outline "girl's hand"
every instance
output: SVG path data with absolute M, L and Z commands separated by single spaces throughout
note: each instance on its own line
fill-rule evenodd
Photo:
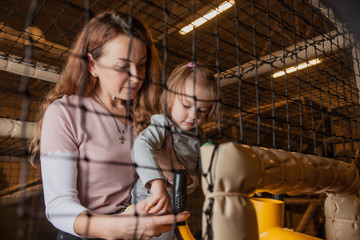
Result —
M 151 182 L 151 189 L 152 195 L 147 199 L 146 200 L 145 211 L 147 211 L 147 213 L 152 214 L 162 215 L 167 213 L 171 213 L 171 203 L 169 195 L 164 181 L 160 179 L 156 179 Z

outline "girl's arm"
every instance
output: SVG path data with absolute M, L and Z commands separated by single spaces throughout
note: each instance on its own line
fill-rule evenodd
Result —
M 163 174 L 161 167 L 159 166 L 156 154 L 163 144 L 166 138 L 166 117 L 162 115 L 158 114 L 152 116 L 151 120 L 151 124 L 139 134 L 135 140 L 134 144 L 131 151 L 131 156 L 132 160 L 136 167 L 136 170 L 145 188 L 150 188 L 150 181 L 157 179 L 161 179 L 166 180 Z
M 158 164 L 162 170 L 165 177 L 170 184 L 174 183 L 173 182 L 174 173 L 172 172 L 172 168 L 175 169 L 184 169 L 184 166 L 183 166 L 177 161 L 176 156 L 173 149 L 171 137 L 169 137 L 169 141 L 165 143 L 165 148 L 158 152 L 157 155 Z M 188 174 L 187 177 L 187 193 L 189 194 L 193 192 L 196 188 L 198 184 L 198 178 L 199 177 Z M 169 159 L 169 157 L 171 153 L 171 164 Z M 169 187 L 169 192 L 171 189 L 171 187 Z

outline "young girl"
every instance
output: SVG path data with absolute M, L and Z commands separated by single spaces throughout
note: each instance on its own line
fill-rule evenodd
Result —
M 171 211 L 171 207 L 168 189 L 172 185 L 173 177 L 172 169 L 185 169 L 188 174 L 188 194 L 196 188 L 198 180 L 197 176 L 200 170 L 198 164 L 198 152 L 201 142 L 201 131 L 200 127 L 204 120 L 216 113 L 216 99 L 217 85 L 212 73 L 205 67 L 195 63 L 191 62 L 190 63 L 181 65 L 174 69 L 167 82 L 167 90 L 163 91 L 160 103 L 162 108 L 163 114 L 156 114 L 151 117 L 151 125 L 141 132 L 135 141 L 132 151 L 132 159 L 135 165 L 139 177 L 132 190 L 132 203 L 136 203 L 144 199 L 149 197 L 148 205 L 144 208 L 151 214 L 164 214 Z M 168 152 L 172 153 L 170 160 Z

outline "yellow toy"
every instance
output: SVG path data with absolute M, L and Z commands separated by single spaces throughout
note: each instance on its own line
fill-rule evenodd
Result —
M 252 198 L 251 200 L 254 205 L 256 213 L 259 232 L 259 236 L 260 240 L 314 240 L 319 240 L 319 238 L 312 237 L 307 235 L 296 232 L 289 229 L 283 228 L 284 224 L 284 202 L 279 200 L 270 199 L 264 198 Z

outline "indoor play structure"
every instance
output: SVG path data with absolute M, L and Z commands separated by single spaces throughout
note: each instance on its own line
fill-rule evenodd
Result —
M 240 239 L 317 239 L 312 237 L 308 237 L 282 229 L 282 216 L 281 203 L 277 201 L 258 199 L 251 200 L 251 196 L 258 192 L 269 192 L 275 194 L 284 194 L 293 195 L 327 193 L 327 198 L 324 205 L 326 221 L 325 225 L 326 239 L 331 240 L 354 240 L 360 239 L 359 217 L 360 213 L 360 201 L 358 196 L 360 183 L 358 170 L 355 165 L 323 157 L 279 150 L 239 144 L 230 142 L 218 145 L 203 146 L 201 150 L 202 163 L 204 174 L 202 181 L 202 187 L 206 198 L 203 210 L 203 236 L 212 236 L 208 239 L 232 239 L 233 235 Z

